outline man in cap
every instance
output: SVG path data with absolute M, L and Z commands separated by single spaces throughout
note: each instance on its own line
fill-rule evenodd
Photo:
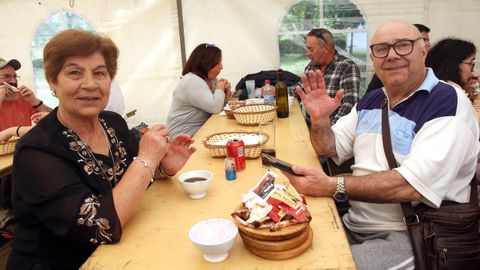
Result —
M 20 135 L 30 129 L 32 120 L 31 116 L 38 112 L 48 112 L 52 110 L 41 101 L 42 100 L 37 99 L 33 91 L 24 85 L 18 86 L 18 80 L 19 76 L 15 73 L 21 66 L 20 62 L 16 59 L 6 60 L 0 57 L 0 141 L 7 139 L 14 135 Z

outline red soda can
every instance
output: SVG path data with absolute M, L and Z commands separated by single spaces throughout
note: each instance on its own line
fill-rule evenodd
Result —
M 239 138 L 233 138 L 228 141 L 226 147 L 227 149 L 226 153 L 227 157 L 231 157 L 236 159 L 235 160 L 236 171 L 241 171 L 245 169 L 246 167 L 245 157 L 244 152 L 244 145 L 243 141 Z

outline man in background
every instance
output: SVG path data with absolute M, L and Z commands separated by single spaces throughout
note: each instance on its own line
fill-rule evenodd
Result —
M 306 42 L 306 56 L 311 60 L 305 69 L 305 73 L 311 70 L 315 71 L 320 69 L 325 80 L 325 86 L 330 97 L 334 97 L 339 90 L 343 89 L 345 94 L 341 106 L 329 117 L 332 125 L 341 117 L 349 113 L 358 99 L 358 94 L 360 86 L 360 74 L 359 69 L 354 61 L 338 53 L 335 47 L 335 42 L 331 32 L 323 28 L 311 30 L 307 35 Z M 311 123 L 307 114 L 307 123 Z
M 33 91 L 24 85 L 18 86 L 18 80 L 19 76 L 15 72 L 22 67 L 19 61 L 15 59 L 7 60 L 0 58 L 0 132 L 8 136 L 19 135 L 30 127 L 32 122 L 32 115 L 38 112 L 48 112 L 52 110 L 41 101 L 42 100 L 37 99 Z M 0 137 L 1 142 L 4 138 Z
M 32 90 L 25 86 L 18 86 L 18 76 L 15 72 L 22 67 L 20 63 L 17 59 L 6 60 L 0 57 L 0 141 L 6 140 L 13 136 L 19 136 L 31 129 L 32 115 L 38 112 L 48 112 L 52 110 L 41 102 L 43 101 L 36 98 Z M 0 178 L 0 236 L 7 238 L 11 238 L 14 224 L 13 217 L 13 213 L 11 203 L 11 174 Z

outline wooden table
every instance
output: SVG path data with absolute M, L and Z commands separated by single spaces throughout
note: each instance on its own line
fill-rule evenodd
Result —
M 213 115 L 195 135 L 197 151 L 192 157 L 181 172 L 194 169 L 208 169 L 214 173 L 214 179 L 206 197 L 199 200 L 189 199 L 182 189 L 176 176 L 169 180 L 156 181 L 149 189 L 142 200 L 140 208 L 134 217 L 124 229 L 121 241 L 117 244 L 100 246 L 83 265 L 81 269 L 243 269 L 356 269 L 351 253 L 335 204 L 331 198 L 322 198 L 306 197 L 313 218 L 311 225 L 314 235 L 312 247 L 303 254 L 295 258 L 281 261 L 266 260 L 251 253 L 244 247 L 239 235 L 236 240 L 228 258 L 223 262 L 214 264 L 206 262 L 199 252 L 189 240 L 188 231 L 196 223 L 206 219 L 218 217 L 231 219 L 230 214 L 241 202 L 241 196 L 254 186 L 265 172 L 262 168 L 260 159 L 248 160 L 246 170 L 238 173 L 235 181 L 226 181 L 224 170 L 224 159 L 212 159 L 209 152 L 202 144 L 203 139 L 213 133 L 225 131 L 245 131 L 258 130 L 258 127 L 241 127 L 235 121 L 219 115 Z M 292 163 L 318 167 L 319 163 L 309 139 L 309 133 L 296 101 L 287 119 L 276 119 L 277 130 L 276 151 L 278 157 Z
M 11 155 L 1 156 L 0 159 L 0 177 L 2 177 L 6 175 L 11 174 L 11 172 L 13 161 L 13 154 L 9 154 Z

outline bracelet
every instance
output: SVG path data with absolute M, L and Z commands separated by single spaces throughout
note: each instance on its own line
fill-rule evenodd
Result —
M 19 131 L 22 126 L 18 126 L 16 130 L 16 136 L 19 137 L 20 137 Z
M 169 178 L 174 176 L 175 174 L 176 173 L 172 174 L 168 174 L 164 171 L 161 163 L 160 162 L 159 169 L 161 174 L 167 177 L 169 177 Z
M 43 102 L 41 99 L 40 102 L 36 105 L 32 106 L 32 108 L 36 108 L 35 109 L 39 107 L 43 104 Z
M 154 172 L 154 171 L 150 165 L 149 162 L 141 158 L 141 157 L 136 156 L 132 158 L 134 159 L 132 160 L 137 160 L 143 163 L 144 167 L 145 167 L 151 172 L 152 176 L 151 181 L 150 179 L 151 184 L 153 182 Z

